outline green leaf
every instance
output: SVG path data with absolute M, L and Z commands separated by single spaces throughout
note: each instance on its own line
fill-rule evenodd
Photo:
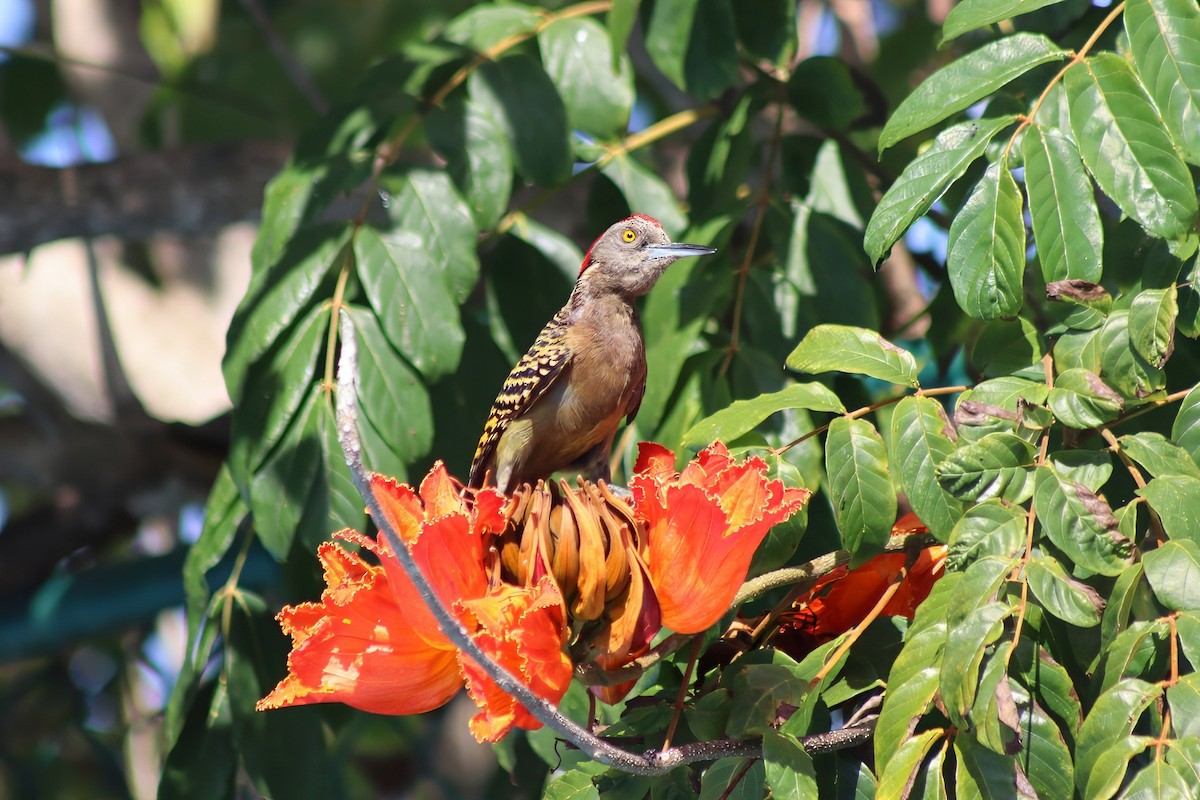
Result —
M 1104 603 L 1098 593 L 1089 586 L 1071 578 L 1055 558 L 1047 556 L 1036 556 L 1027 563 L 1025 576 L 1031 590 L 1040 603 L 1053 615 L 1073 625 L 1081 627 L 1091 627 L 1099 624 L 1101 617 L 1100 610 Z
M 381 187 L 388 195 L 387 212 L 396 232 L 403 231 L 404 235 L 419 237 L 420 247 L 436 274 L 441 276 L 456 303 L 462 303 L 475 287 L 480 272 L 476 250 L 477 233 L 470 210 L 444 172 L 420 169 L 413 169 L 400 174 L 387 174 L 381 180 Z
M 687 218 L 680 210 L 679 203 L 671 189 L 664 180 L 629 156 L 621 155 L 609 160 L 600 171 L 617 186 L 625 197 L 630 208 L 638 212 L 649 214 L 657 219 L 669 235 L 676 237 L 682 234 L 687 225 Z
M 348 238 L 348 229 L 341 225 L 325 225 L 304 230 L 289 242 L 279 261 L 256 273 L 231 322 L 227 337 L 228 348 L 221 364 L 231 399 L 240 407 L 244 402 L 247 382 L 259 373 L 260 367 L 251 370 L 314 302 L 319 289 L 335 266 L 340 264 L 339 256 Z
M 259 792 L 266 796 L 301 800 L 345 796 L 344 790 L 336 785 L 341 772 L 329 769 L 323 758 L 299 758 L 298 754 L 321 753 L 325 745 L 320 712 L 317 708 L 294 708 L 283 713 L 255 711 L 255 702 L 267 693 L 283 673 L 288 647 L 275 622 L 263 606 L 262 601 L 243 592 L 231 618 L 224 675 L 228 688 L 235 744 L 243 762 L 245 772 Z
M 1144 554 L 1143 559 L 1146 577 L 1160 602 L 1169 609 L 1180 611 L 1200 610 L 1200 544 L 1190 540 L 1167 541 L 1160 547 Z
M 788 95 L 791 106 L 800 116 L 825 131 L 839 131 L 851 128 L 853 124 L 870 112 L 856 81 L 855 77 L 844 60 L 829 56 L 814 56 L 801 61 L 793 70 L 788 82 Z
M 1064 0 L 964 0 L 951 9 L 947 15 L 943 24 L 942 39 L 943 44 L 965 33 L 1058 3 Z
M 804 750 L 796 738 L 786 733 L 769 730 L 764 733 L 763 744 L 763 757 L 766 783 L 772 797 L 778 800 L 801 800 L 818 797 L 815 769 L 811 758 Z
M 793 384 L 779 391 L 760 395 L 746 400 L 739 400 L 693 425 L 684 436 L 683 446 L 690 448 L 699 448 L 718 440 L 729 442 L 735 440 L 758 425 L 769 416 L 783 410 L 800 408 L 809 410 L 842 414 L 847 413 L 839 398 L 828 387 L 816 382 Z
M 273 453 L 254 475 L 250 487 L 250 505 L 254 515 L 254 526 L 258 537 L 268 552 L 279 562 L 285 560 L 311 494 L 314 481 L 322 464 L 322 452 L 317 412 L 322 396 L 321 387 L 313 385 L 308 388 L 306 398 L 287 432 Z
M 1157 236 L 1170 239 L 1180 236 L 1193 228 L 1197 212 L 1197 201 L 1193 182 L 1187 169 L 1162 125 L 1157 113 L 1126 61 L 1115 54 L 1101 53 L 1076 64 L 1067 70 L 1064 80 L 1070 102 L 1072 131 L 1085 163 L 1102 190 L 1127 214 Z
M 764 795 L 765 773 L 761 759 L 753 759 L 748 769 L 746 759 L 736 758 L 724 758 L 715 762 L 704 772 L 700 786 L 699 800 L 760 800 Z M 694 789 L 690 797 L 695 798 Z
M 844 325 L 824 324 L 812 328 L 787 358 L 786 366 L 793 371 L 815 374 L 831 371 L 866 375 L 886 382 L 918 388 L 917 367 L 912 354 L 893 344 L 874 331 Z
M 655 64 L 675 85 L 702 101 L 714 99 L 738 80 L 738 60 L 735 22 L 729 4 L 715 0 L 661 0 L 654 3 L 645 32 L 645 47 Z
M 1032 227 L 1043 277 L 1047 282 L 1072 279 L 1099 282 L 1102 272 L 1103 230 L 1091 185 L 1074 142 L 1058 130 L 1042 128 L 1035 124 L 1027 129 L 1022 140 L 1022 153 Z
M 1180 648 L 1190 663 L 1194 665 L 1200 662 L 1200 616 L 1192 612 L 1185 612 L 1177 615 L 1176 624 L 1179 637 Z
M 1017 760 L 1000 755 L 978 743 L 968 736 L 955 737 L 954 752 L 958 761 L 955 773 L 955 785 L 956 795 L 959 800 L 980 800 L 1018 797 Z
M 1200 673 L 1193 672 L 1182 676 L 1178 683 L 1167 688 L 1167 699 L 1172 711 L 1172 722 L 1176 738 L 1182 738 L 1190 736 L 1200 736 Z M 1195 766 L 1200 769 L 1200 763 Z
M 1171 439 L 1186 451 L 1195 463 L 1200 464 L 1200 384 L 1196 384 L 1187 394 L 1182 401 L 1171 431 Z
M 1078 566 L 1103 575 L 1117 575 L 1128 566 L 1130 543 L 1117 533 L 1117 522 L 1107 502 L 1082 485 L 1062 475 L 1050 465 L 1035 470 L 1033 502 L 1038 519 L 1050 540 Z
M 485 106 L 492 117 L 501 121 L 519 170 L 527 179 L 544 186 L 552 186 L 569 176 L 572 164 L 566 110 L 552 82 L 537 62 L 523 54 L 485 63 L 468 78 L 467 85 L 471 99 Z
M 1200 162 L 1200 10 L 1192 0 L 1130 0 L 1126 5 L 1124 14 L 1130 52 L 1139 75 L 1158 108 L 1168 129 L 1188 160 L 1195 164 Z
M 931 707 L 939 689 L 941 654 L 946 636 L 946 625 L 943 621 L 939 626 L 924 630 L 908 639 L 903 649 L 892 666 L 888 681 L 889 688 L 877 725 L 874 741 L 877 770 L 881 776 L 887 774 L 891 764 L 900 754 L 900 750 L 908 740 L 917 721 Z
M 1166 617 L 1152 620 L 1133 621 L 1126 630 L 1116 636 L 1104 654 L 1101 690 L 1107 690 L 1126 677 L 1137 677 L 1149 679 L 1160 678 L 1165 674 L 1165 644 L 1170 632 Z
M 1139 464 L 1155 477 L 1182 476 L 1200 479 L 1200 469 L 1183 448 L 1166 439 L 1162 434 L 1150 431 L 1144 431 L 1119 437 L 1117 441 L 1122 451 Z
M 948 541 L 949 546 L 948 565 L 950 569 L 961 571 L 978 559 L 989 556 L 1011 557 L 1023 547 L 1026 537 L 1026 512 L 1020 507 L 995 497 L 969 507 L 954 526 Z
M 889 450 L 899 483 L 913 510 L 939 541 L 947 541 L 956 522 L 962 515 L 962 505 L 942 488 L 937 481 L 936 467 L 955 451 L 954 430 L 940 403 L 930 398 L 910 396 L 901 400 L 896 406 L 891 419 Z
M 1153 510 L 1157 513 L 1168 536 L 1173 540 L 1188 541 L 1200 544 L 1200 480 L 1194 477 L 1178 475 L 1155 477 L 1144 487 L 1137 490 L 1137 494 L 1145 498 Z
M 1048 453 L 1048 461 L 1059 474 L 1077 483 L 1094 492 L 1099 492 L 1112 475 L 1113 469 L 1111 456 L 1107 451 L 1097 450 L 1065 450 Z
M 1162 687 L 1134 678 L 1130 678 L 1122 681 L 1100 695 L 1082 725 L 1077 739 L 1075 773 L 1076 785 L 1081 791 L 1087 788 L 1088 779 L 1099 764 L 1106 750 L 1132 733 L 1134 727 L 1142 713 L 1162 693 Z
M 826 469 L 829 481 L 828 490 L 844 547 L 852 553 L 852 563 L 860 563 L 882 551 L 896 518 L 897 498 L 891 482 L 885 446 L 875 427 L 865 420 L 837 417 L 830 423 L 826 443 Z
M 991 165 L 951 224 L 947 257 L 947 269 L 955 298 L 960 306 L 969 316 L 983 320 L 1010 318 L 1016 315 L 1023 303 L 1022 282 L 1025 265 L 1025 235 L 1021 194 L 1005 163 Z
M 365 309 L 350 307 L 358 343 L 359 384 L 358 403 L 389 452 L 405 465 L 411 463 L 427 454 L 432 444 L 433 428 L 433 414 L 428 393 L 416 374 L 392 347 L 374 316 Z M 375 462 L 371 467 L 380 471 L 384 466 Z
M 1158 800 L 1162 798 L 1181 798 L 1181 800 L 1195 796 L 1195 784 L 1190 785 L 1166 760 L 1155 759 L 1141 769 L 1129 783 L 1125 786 L 1121 796 L 1123 800 Z
M 198 693 L 182 724 L 178 739 L 165 755 L 157 796 L 163 800 L 224 800 L 234 795 L 238 764 L 238 752 L 231 733 L 232 721 L 228 694 L 222 681 L 212 681 Z
M 425 131 L 434 149 L 446 159 L 448 172 L 466 201 L 476 227 L 487 230 L 494 227 L 507 209 L 513 182 L 513 157 L 502 121 L 494 112 L 494 106 L 455 94 L 443 106 L 431 110 L 425 121 Z M 469 263 L 477 266 L 477 258 L 472 247 Z
M 612 49 L 615 57 L 624 53 L 630 35 L 636 22 L 640 0 L 614 0 L 607 16 L 606 21 L 612 41 Z
M 384 233 L 365 225 L 357 232 L 354 247 L 358 273 L 367 297 L 389 340 L 425 377 L 432 380 L 450 372 L 457 366 L 465 338 L 459 319 L 457 303 L 420 234 L 405 230 Z
M 1115 637 L 1127 629 L 1134 604 L 1138 599 L 1139 593 L 1146 593 L 1146 588 L 1142 580 L 1144 569 L 1142 563 L 1136 563 L 1118 576 L 1110 592 L 1101 623 L 1101 649 L 1094 664 L 1089 667 L 1089 672 L 1094 672 L 1100 661 L 1100 655 L 1110 647 Z
M 482 52 L 510 37 L 533 32 L 542 18 L 540 9 L 514 3 L 507 3 L 502 5 L 483 4 L 470 9 L 456 17 L 446 25 L 443 34 L 447 40 L 470 48 L 478 52 Z
M 594 783 L 593 776 L 585 769 L 572 769 L 553 776 L 546 785 L 542 797 L 546 800 L 599 800 L 600 796 L 599 791 Z
M 595 19 L 583 17 L 558 20 L 538 33 L 538 42 L 544 67 L 557 89 L 566 108 L 568 122 L 573 130 L 580 130 L 597 137 L 608 138 L 624 132 L 627 126 L 634 99 L 633 73 L 628 57 L 613 48 L 608 31 Z
M 735 738 L 759 736 L 777 724 L 782 705 L 796 707 L 802 705 L 808 687 L 796 679 L 794 666 L 781 663 L 751 663 L 737 671 L 730 682 L 733 703 L 726 729 L 726 735 Z
M 275 347 L 254 364 L 233 417 L 229 464 L 234 479 L 244 495 L 252 475 L 275 450 L 298 414 L 299 409 L 313 386 L 319 353 L 325 342 L 329 319 L 329 310 L 316 306 L 291 325 Z
M 994 320 L 984 325 L 971 345 L 968 358 L 972 367 L 986 377 L 997 377 L 1015 375 L 1040 378 L 1045 373 L 1041 364 L 1046 348 L 1039 329 L 1023 315 L 1013 320 Z
M 1129 329 L 1129 313 L 1125 311 L 1113 311 L 1104 323 L 1094 341 L 1100 357 L 1101 367 L 1100 373 L 1108 385 L 1120 393 L 1128 400 L 1143 400 L 1165 386 L 1165 376 L 1162 369 L 1154 367 L 1141 358 L 1132 347 Z
M 1174 346 L 1175 323 L 1178 315 L 1178 300 L 1176 286 L 1163 289 L 1149 289 L 1139 292 L 1133 299 L 1129 314 L 1129 336 L 1134 350 L 1153 367 L 1161 368 L 1173 352 Z
M 1114 796 L 1119 790 L 1125 778 L 1131 760 L 1139 755 L 1149 747 L 1152 741 L 1152 737 L 1128 735 L 1118 739 L 1096 759 L 1095 771 L 1085 779 L 1087 787 L 1085 797 L 1090 798 L 1108 798 Z
M 992 42 L 952 62 L 924 80 L 893 112 L 879 137 L 879 152 L 885 150 L 908 136 L 925 129 L 972 105 L 1038 65 L 1065 58 L 1068 54 L 1047 38 L 1037 34 L 1019 33 Z
M 1117 418 L 1124 409 L 1124 400 L 1092 372 L 1077 367 L 1062 372 L 1057 378 L 1048 396 L 1048 404 L 1058 420 L 1070 428 L 1084 430 L 1098 427 Z
M 935 743 L 945 738 L 946 733 L 943 729 L 935 728 L 913 735 L 901 744 L 880 775 L 874 800 L 902 800 L 907 797 L 922 765 Z
M 959 448 L 938 466 L 936 472 L 940 485 L 958 499 L 973 502 L 980 502 L 989 498 L 998 497 L 1017 503 L 1027 500 L 1032 491 L 1032 469 L 1035 458 L 1034 446 L 1012 433 L 990 433 L 974 443 Z
M 1014 692 L 1017 696 L 1022 749 L 1018 757 L 1020 764 L 1037 793 L 1038 797 L 1047 798 L 1058 797 L 1067 798 L 1073 795 L 1073 782 L 1074 773 L 1072 755 L 1057 724 L 1037 705 L 1031 702 L 1020 687 L 1015 687 Z
M 1017 117 L 1011 115 L 992 119 L 964 122 L 950 127 L 940 133 L 926 150 L 906 166 L 901 174 L 881 198 L 868 223 L 864 237 L 864 246 L 874 263 L 878 264 L 894 244 L 916 220 L 927 212 L 950 184 L 962 176 L 966 170 L 984 151 L 995 135 L 1012 124 Z
M 998 639 L 1003 630 L 1003 622 L 1014 610 L 1007 603 L 993 602 L 973 610 L 949 630 L 945 647 L 940 685 L 942 699 L 952 720 L 957 725 L 964 725 L 967 715 L 975 701 L 979 672 L 985 648 Z

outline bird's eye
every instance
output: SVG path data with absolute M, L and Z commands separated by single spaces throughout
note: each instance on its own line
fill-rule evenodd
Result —
M 637 237 L 636 233 L 632 228 L 628 228 L 623 231 L 621 236 L 622 240 L 627 243 L 632 243 Z

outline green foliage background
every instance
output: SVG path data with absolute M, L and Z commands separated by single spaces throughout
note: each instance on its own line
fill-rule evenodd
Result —
M 912 621 L 878 620 L 826 678 L 810 687 L 828 645 L 799 662 L 770 648 L 750 653 L 691 695 L 677 741 L 761 737 L 763 758 L 696 765 L 653 780 L 607 772 L 538 732 L 503 743 L 494 793 L 568 798 L 712 797 L 1196 797 L 1200 788 L 1200 370 L 1196 184 L 1200 158 L 1200 10 L 1194 0 L 1136 0 L 1100 8 L 1079 0 L 963 0 L 938 28 L 903 6 L 871 63 L 799 55 L 795 4 L 787 0 L 620 0 L 569 4 L 482 3 L 382 46 L 387 56 L 363 61 L 327 113 L 306 122 L 289 164 L 267 187 L 250 286 L 230 329 L 223 372 L 235 407 L 228 458 L 209 500 L 203 533 L 183 564 L 190 649 L 167 711 L 161 797 L 234 797 L 247 786 L 275 798 L 372 796 L 363 755 L 419 753 L 426 721 L 373 719 L 337 706 L 257 714 L 252 705 L 282 677 L 287 646 L 272 617 L 279 604 L 318 596 L 315 547 L 335 529 L 368 524 L 333 435 L 334 311 L 348 307 L 360 336 L 362 432 L 367 466 L 415 482 L 436 458 L 463 476 L 486 410 L 509 367 L 567 295 L 588 237 L 632 210 L 656 216 L 674 238 L 718 247 L 717 256 L 673 265 L 643 306 L 650 379 L 640 414 L 620 447 L 626 469 L 637 440 L 658 440 L 686 456 L 716 438 L 767 456 L 779 477 L 818 490 L 805 519 L 769 536 L 753 567 L 758 573 L 843 548 L 859 563 L 883 549 L 899 509 L 911 507 L 950 550 L 949 569 Z M 642 700 L 601 711 L 640 750 L 661 743 L 682 678 L 683 660 L 658 665 L 637 688 Z M 872 746 L 809 756 L 798 742 L 835 725 L 883 692 Z M 916 264 L 926 307 L 900 321 L 874 269 Z M 242 580 L 258 546 L 283 565 L 280 582 L 262 597 Z M 908 252 L 903 237 L 915 224 L 946 236 L 946 251 Z M 569 236 L 543 221 L 566 208 L 577 226 Z M 582 720 L 587 700 L 572 692 L 563 707 Z

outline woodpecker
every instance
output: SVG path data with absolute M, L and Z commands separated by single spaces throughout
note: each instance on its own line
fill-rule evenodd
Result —
M 678 258 L 715 253 L 714 248 L 671 242 L 660 223 L 647 215 L 635 214 L 614 224 L 598 237 L 585 255 L 573 290 L 566 304 L 547 324 L 507 377 L 486 421 L 470 470 L 468 485 L 476 488 L 491 480 L 505 494 L 560 470 L 574 470 L 590 480 L 609 479 L 609 460 L 616 431 L 622 418 L 634 419 L 645 391 L 646 373 L 645 347 L 635 299 L 648 293 L 668 266 Z

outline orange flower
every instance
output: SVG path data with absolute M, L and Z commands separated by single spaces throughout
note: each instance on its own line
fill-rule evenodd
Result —
M 777 642 L 780 648 L 797 657 L 853 628 L 866 618 L 891 585 L 899 581 L 896 591 L 879 612 L 879 616 L 902 616 L 912 619 L 917 607 L 929 594 L 933 585 L 944 574 L 947 551 L 946 545 L 931 545 L 920 550 L 909 565 L 909 554 L 897 551 L 881 553 L 852 570 L 844 564 L 823 576 L 801 597 L 796 600 L 791 610 L 782 618 Z M 893 526 L 893 533 L 922 533 L 928 530 L 913 514 L 907 514 Z
M 417 714 L 444 705 L 464 684 L 464 674 L 475 668 L 446 638 L 382 535 L 375 540 L 354 531 L 342 531 L 337 537 L 358 544 L 379 559 L 377 567 L 329 542 L 319 548 L 327 585 L 320 602 L 285 607 L 278 616 L 284 631 L 294 638 L 285 679 L 257 705 L 259 710 L 319 702 L 341 702 L 364 711 L 387 714 Z M 371 488 L 383 511 L 442 600 L 490 655 L 553 703 L 561 698 L 572 673 L 563 649 L 566 633 L 561 597 L 543 585 L 522 587 L 490 585 L 484 559 L 491 537 L 505 526 L 507 501 L 499 493 L 484 489 L 469 506 L 441 463 L 437 463 L 417 492 L 389 478 L 372 475 Z M 472 678 L 472 696 L 483 709 L 471 725 L 477 736 L 498 740 L 515 724 L 537 728 L 537 722 L 509 699 L 501 703 L 480 679 Z
M 659 445 L 642 443 L 631 483 L 635 511 L 646 526 L 645 561 L 662 613 L 662 624 L 679 633 L 696 633 L 704 630 L 723 616 L 746 577 L 753 554 L 771 527 L 799 511 L 812 493 L 805 489 L 787 488 L 780 481 L 767 479 L 767 464 L 755 456 L 740 464 L 734 463 L 726 447 L 718 441 L 704 450 L 678 474 L 674 472 L 674 454 Z

